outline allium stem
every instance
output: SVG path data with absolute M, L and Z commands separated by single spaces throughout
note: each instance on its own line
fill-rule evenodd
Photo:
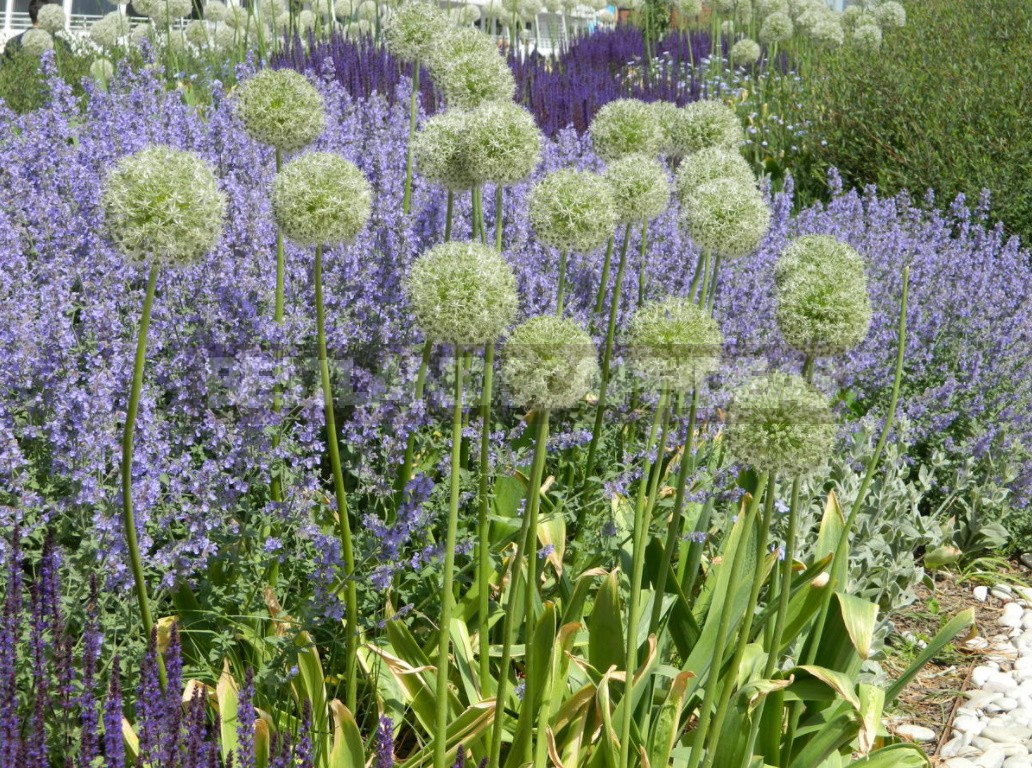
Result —
M 407 153 L 406 172 L 403 201 L 403 213 L 408 216 L 411 206 L 411 201 L 413 166 L 413 139 L 415 135 L 418 110 L 418 101 L 420 82 L 420 62 L 416 59 L 413 63 L 412 86 L 410 97 L 409 132 Z
M 146 359 L 147 338 L 159 269 L 157 260 L 151 262 L 138 334 L 132 381 L 122 441 L 122 466 L 123 522 L 128 550 L 145 637 L 149 638 L 153 627 L 153 623 L 139 548 L 133 509 L 132 492 L 132 470 L 134 450 L 134 432 L 142 386 L 144 368 Z M 164 685 L 164 670 L 161 669 L 162 683 Z
M 448 686 L 450 643 L 450 627 L 454 604 L 453 585 L 455 546 L 457 535 L 460 481 L 463 404 L 463 356 L 456 349 L 454 374 L 455 378 L 450 475 L 450 498 L 446 537 L 444 548 L 443 581 L 441 597 L 441 614 L 439 628 L 435 713 L 434 756 L 434 768 L 446 768 L 447 740 L 446 735 L 449 711 L 448 700 Z
M 615 236 L 610 236 L 607 245 L 599 287 L 596 298 L 595 309 L 595 314 L 601 314 L 604 303 L 605 295 L 608 285 L 608 281 L 614 244 Z
M 702 308 L 707 307 L 707 301 L 710 278 L 711 252 L 707 249 L 704 254 L 703 267 L 699 292 L 698 305 Z
M 446 215 L 444 239 L 445 242 L 450 241 L 451 237 L 454 201 L 454 193 L 449 190 L 447 194 Z
M 490 644 L 488 618 L 489 614 L 489 582 L 491 569 L 489 531 L 489 510 L 491 497 L 489 478 L 490 460 L 491 408 L 495 344 L 492 340 L 485 345 L 484 358 L 484 373 L 480 411 L 481 428 L 479 494 L 477 571 L 479 658 L 480 682 L 482 695 L 486 695 L 490 677 Z
M 557 297 L 557 316 L 562 317 L 564 306 L 564 299 L 566 283 L 567 261 L 567 251 L 563 249 L 560 256 L 559 269 L 559 277 Z
M 498 183 L 495 193 L 495 244 L 496 250 L 500 253 L 502 252 L 503 236 L 503 204 L 504 186 Z
M 326 342 L 324 305 L 322 283 L 323 245 L 316 246 L 314 272 L 316 307 L 317 340 L 326 427 L 326 436 L 336 499 L 339 533 L 347 580 L 346 593 L 346 614 L 349 633 L 345 671 L 347 681 L 346 704 L 352 712 L 356 711 L 357 691 L 357 681 L 358 607 L 356 573 L 347 499 L 339 450 Z
M 699 283 L 702 275 L 706 258 L 706 254 L 704 250 L 700 250 L 696 265 L 690 285 L 688 293 L 688 297 L 694 301 L 696 297 Z
M 705 309 L 712 315 L 714 305 L 718 282 L 719 269 L 721 264 L 721 255 L 718 251 L 714 256 L 713 266 L 709 292 L 708 292 Z
M 641 306 L 644 300 L 645 281 L 647 276 L 647 269 L 646 257 L 648 222 L 644 221 L 642 225 L 642 230 L 639 255 L 638 292 L 637 297 L 637 306 Z

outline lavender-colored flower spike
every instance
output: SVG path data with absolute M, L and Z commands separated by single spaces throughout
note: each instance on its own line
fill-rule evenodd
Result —
M 275 179 L 271 195 L 274 217 L 286 236 L 302 245 L 333 245 L 350 243 L 367 223 L 371 210 L 372 191 L 363 174 L 354 164 L 335 154 L 322 152 L 311 152 L 303 155 L 288 163 Z
M 324 98 L 305 77 L 295 71 L 265 69 L 244 82 L 237 90 L 235 110 L 246 131 L 253 139 L 282 151 L 294 151 L 309 145 L 322 133 L 326 124 Z
M 253 673 L 249 668 L 245 674 L 245 683 L 239 694 L 237 716 L 237 745 L 235 765 L 239 768 L 254 768 L 255 750 L 254 737 L 257 718 L 254 702 L 254 690 Z
M 394 749 L 393 722 L 388 716 L 381 716 L 377 727 L 375 739 L 375 768 L 393 768 L 394 764 L 393 747 Z
M 108 692 L 104 707 L 104 751 L 107 768 L 125 768 L 125 755 L 122 732 L 122 721 L 123 717 L 120 672 L 120 660 L 117 653 L 112 662 Z

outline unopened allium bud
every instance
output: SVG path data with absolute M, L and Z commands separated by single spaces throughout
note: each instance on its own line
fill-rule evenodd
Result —
M 365 225 L 370 215 L 372 194 L 370 186 L 362 173 L 354 164 L 335 154 L 324 152 L 309 152 L 289 162 L 276 177 L 272 185 L 271 201 L 275 220 L 286 236 L 302 245 L 327 245 L 346 244 L 351 243 Z
M 761 54 L 760 45 L 755 41 L 748 38 L 743 38 L 735 43 L 730 50 L 730 57 L 733 64 L 740 66 L 750 66 L 757 63 Z
M 431 47 L 438 44 L 448 24 L 447 20 L 436 5 L 425 0 L 408 0 L 397 8 L 385 19 L 382 29 L 386 46 L 393 55 L 407 61 L 422 61 L 428 58 Z
M 105 15 L 91 26 L 89 30 L 90 39 L 99 46 L 105 48 L 112 48 L 124 43 L 126 38 L 130 33 L 130 25 L 128 17 L 117 11 L 113 11 Z
M 634 373 L 659 388 L 667 387 L 676 392 L 684 392 L 700 386 L 704 379 L 718 367 L 723 337 L 716 321 L 693 301 L 680 297 L 671 297 L 664 300 L 649 302 L 637 310 L 631 321 L 627 339 L 627 356 Z
M 718 101 L 702 100 L 688 104 L 680 110 L 676 120 L 672 121 L 669 128 L 673 156 L 682 157 L 705 148 L 715 146 L 735 148 L 742 142 L 744 136 L 740 120 L 732 108 Z
M 55 3 L 46 3 L 39 11 L 37 16 L 39 27 L 40 28 L 52 34 L 64 30 L 67 22 L 67 17 L 62 6 Z
M 771 471 L 784 476 L 796 477 L 809 475 L 822 465 L 834 446 L 836 430 L 833 414 L 826 397 L 805 382 L 801 377 L 778 372 L 755 379 L 736 391 L 728 410 L 724 436 L 729 451 L 736 461 L 761 471 Z
M 321 134 L 325 127 L 325 113 L 323 97 L 303 75 L 289 69 L 277 70 L 267 69 L 259 72 L 238 87 L 236 101 L 236 113 L 248 134 L 257 141 L 284 151 L 292 151 L 307 146 Z
M 470 117 L 467 111 L 449 109 L 430 118 L 413 138 L 413 154 L 416 168 L 422 176 L 433 183 L 453 192 L 471 189 L 477 182 L 470 169 L 466 146 L 467 133 Z
M 735 179 L 723 178 L 702 184 L 683 200 L 682 221 L 695 244 L 702 249 L 718 253 L 730 258 L 741 257 L 755 250 L 768 230 L 771 216 L 769 208 L 754 184 Z
M 873 7 L 873 12 L 879 24 L 885 28 L 902 28 L 906 23 L 906 13 L 904 7 L 899 3 L 894 0 L 889 0 Z
M 790 17 L 785 13 L 779 11 L 771 14 L 765 18 L 760 29 L 759 36 L 759 41 L 768 46 L 788 42 L 794 33 L 794 26 Z
M 602 176 L 590 172 L 564 169 L 550 174 L 537 183 L 531 192 L 529 203 L 529 219 L 538 239 L 545 244 L 563 251 L 589 252 L 604 244 L 613 232 L 617 217 L 610 187 Z
M 631 153 L 654 156 L 659 153 L 664 139 L 661 127 L 655 119 L 654 112 L 648 104 L 636 99 L 617 99 L 606 104 L 600 109 L 592 121 L 589 129 L 594 149 L 600 158 L 608 163 Z
M 434 76 L 447 104 L 452 108 L 472 109 L 486 102 L 512 100 L 515 90 L 515 79 L 507 63 L 496 50 L 472 52 L 445 58 L 434 70 Z
M 611 190 L 618 223 L 642 222 L 650 220 L 661 214 L 667 207 L 670 197 L 670 186 L 665 168 L 655 157 L 633 154 L 628 155 L 610 163 L 603 174 Z
M 693 153 L 684 158 L 678 169 L 675 182 L 678 199 L 683 201 L 704 183 L 723 178 L 730 178 L 746 184 L 755 184 L 755 178 L 751 167 L 738 150 L 721 147 L 710 147 Z
M 151 146 L 119 160 L 104 182 L 102 201 L 106 229 L 113 243 L 127 256 L 134 259 L 157 259 L 169 264 L 183 264 L 202 257 L 213 248 L 222 232 L 227 202 L 210 167 L 197 155 L 163 146 Z
M 783 338 L 792 347 L 808 354 L 833 355 L 847 351 L 861 342 L 867 334 L 872 314 L 863 260 L 851 246 L 827 235 L 807 235 L 794 240 L 783 251 L 776 264 L 775 279 L 777 302 L 776 318 Z
M 532 318 L 514 329 L 506 342 L 502 352 L 502 374 L 504 385 L 515 405 L 536 410 L 552 410 L 572 407 L 588 393 L 598 376 L 597 350 L 588 333 L 571 320 L 548 315 Z
M 540 161 L 541 147 L 541 134 L 532 115 L 524 108 L 511 101 L 487 102 L 469 112 L 466 122 L 465 146 L 466 166 L 477 183 L 490 182 L 506 185 L 515 183 L 528 177 Z
M 205 19 L 212 22 L 221 22 L 226 20 L 227 12 L 227 7 L 222 0 L 209 0 L 204 4 L 203 14 Z
M 106 85 L 113 76 L 115 71 L 114 66 L 110 60 L 101 57 L 94 60 L 90 67 L 90 76 L 97 82 Z
M 857 26 L 854 30 L 852 35 L 852 39 L 855 45 L 862 51 L 869 53 L 875 52 L 880 49 L 882 41 L 882 31 L 877 25 L 866 23 Z
M 29 28 L 21 37 L 22 49 L 25 53 L 39 57 L 47 50 L 53 50 L 54 46 L 53 38 L 50 33 L 42 29 L 34 28 Z
M 497 339 L 515 319 L 519 303 L 513 270 L 495 250 L 477 242 L 447 242 L 431 249 L 415 261 L 408 282 L 408 293 L 416 322 L 428 338 L 457 345 L 479 345 Z

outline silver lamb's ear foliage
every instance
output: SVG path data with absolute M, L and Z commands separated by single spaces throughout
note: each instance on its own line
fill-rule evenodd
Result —
M 555 410 L 574 406 L 589 392 L 599 375 L 596 347 L 588 333 L 571 320 L 548 315 L 533 318 L 515 328 L 504 345 L 502 353 L 502 375 L 504 384 L 515 405 L 534 410 Z
M 468 111 L 449 109 L 430 118 L 413 138 L 413 154 L 416 168 L 424 178 L 450 191 L 457 192 L 471 189 L 476 183 L 470 167 L 466 149 L 466 140 L 470 117 Z
M 730 149 L 723 147 L 709 147 L 686 156 L 678 168 L 675 183 L 677 197 L 682 202 L 703 184 L 722 178 L 729 178 L 745 184 L 755 185 L 755 176 L 748 162 L 737 149 Z
M 790 478 L 807 476 L 819 469 L 834 447 L 837 429 L 828 399 L 798 376 L 778 372 L 752 380 L 735 392 L 728 410 L 723 434 L 730 454 L 739 462 L 761 471 L 768 471 Z
M 704 310 L 692 301 L 681 297 L 671 297 L 661 301 L 648 302 L 638 309 L 632 319 L 627 337 L 627 356 L 635 374 L 658 388 L 666 387 L 675 392 L 684 392 L 698 387 L 719 365 L 723 336 L 716 321 Z
M 603 175 L 611 190 L 618 223 L 627 223 L 648 221 L 660 215 L 666 208 L 670 199 L 670 186 L 665 168 L 658 160 L 653 157 L 642 155 L 628 155 L 609 164 Z
M 729 258 L 738 258 L 756 250 L 769 228 L 771 216 L 769 207 L 753 183 L 745 183 L 737 179 L 724 178 L 703 183 L 683 200 L 682 222 L 692 239 L 699 248 L 721 254 Z
M 303 148 L 315 140 L 325 129 L 325 109 L 323 97 L 304 76 L 291 70 L 277 70 L 265 69 L 241 84 L 237 90 L 235 110 L 247 133 L 255 140 L 283 151 L 293 151 Z
M 425 0 L 408 0 L 393 10 L 384 20 L 382 30 L 386 46 L 393 55 L 407 61 L 425 61 L 428 57 L 432 46 L 437 45 L 449 25 L 448 20 L 436 5 Z
M 718 101 L 703 100 L 687 104 L 668 122 L 669 143 L 671 147 L 671 156 L 682 157 L 706 148 L 715 146 L 732 149 L 738 147 L 744 139 L 744 133 L 740 120 L 732 108 Z
M 467 166 L 477 183 L 490 182 L 507 185 L 521 181 L 529 176 L 540 162 L 541 150 L 541 134 L 532 115 L 524 108 L 510 101 L 488 102 L 468 113 L 465 135 L 465 150 Z
M 852 349 L 867 336 L 872 313 L 863 260 L 853 248 L 831 236 L 821 235 L 807 235 L 794 240 L 782 251 L 775 268 L 775 285 L 777 301 L 776 317 L 783 339 L 794 348 L 810 355 L 836 355 Z
M 477 242 L 447 242 L 431 249 L 415 261 L 408 282 L 408 294 L 417 323 L 428 338 L 457 345 L 480 345 L 498 338 L 515 319 L 519 304 L 515 276 L 511 267 L 495 250 Z
M 350 244 L 366 224 L 370 215 L 372 194 L 370 186 L 362 173 L 354 164 L 335 154 L 323 152 L 309 152 L 289 162 L 276 177 L 273 183 L 271 199 L 275 220 L 286 236 L 301 245 L 329 245 Z
M 590 172 L 564 169 L 550 174 L 536 184 L 530 193 L 529 208 L 530 222 L 539 240 L 543 243 L 563 251 L 589 252 L 604 244 L 615 229 L 617 214 L 609 185 L 602 176 Z
M 189 152 L 178 151 L 164 146 L 151 146 L 120 160 L 106 178 L 101 201 L 107 230 L 112 242 L 128 257 L 139 260 L 154 259 L 170 265 L 183 264 L 199 259 L 213 248 L 222 232 L 227 203 L 213 172 L 201 158 Z
M 611 162 L 629 154 L 640 154 L 653 157 L 659 153 L 664 143 L 664 134 L 652 108 L 646 103 L 636 99 L 617 99 L 606 104 L 600 109 L 592 121 L 589 131 L 596 154 L 604 161 Z

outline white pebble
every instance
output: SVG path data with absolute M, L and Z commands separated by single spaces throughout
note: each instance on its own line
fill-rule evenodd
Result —
M 932 729 L 915 724 L 907 723 L 899 726 L 895 729 L 896 735 L 906 740 L 916 742 L 928 742 L 933 741 L 936 737 L 936 733 Z

